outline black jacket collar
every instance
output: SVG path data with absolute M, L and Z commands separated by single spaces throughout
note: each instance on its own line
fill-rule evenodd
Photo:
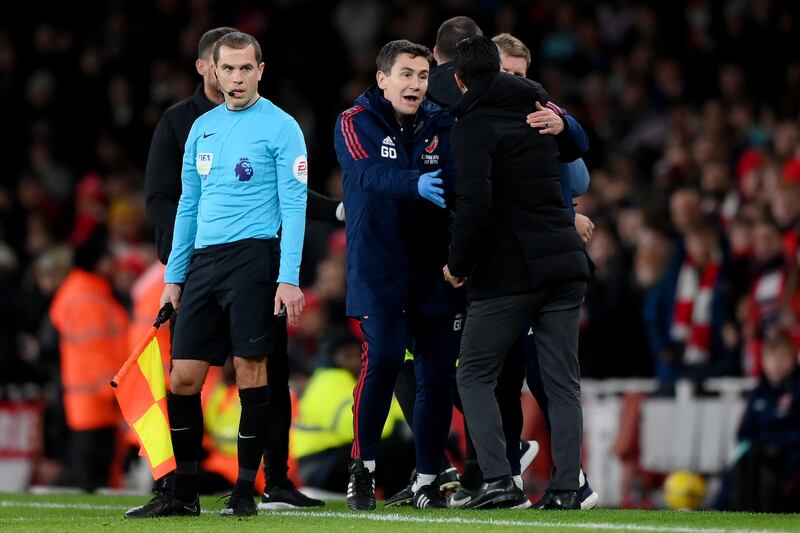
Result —
M 443 108 L 451 110 L 455 108 L 462 95 L 455 81 L 454 75 L 455 71 L 455 65 L 451 62 L 447 62 L 433 67 L 430 72 L 427 95 L 428 99 Z
M 192 96 L 192 99 L 200 110 L 204 113 L 212 109 L 218 105 L 206 97 L 204 89 L 204 85 L 201 83 L 196 89 Z
M 456 108 L 456 115 L 460 118 L 474 108 L 485 106 L 490 107 L 502 106 L 507 108 L 512 107 L 518 107 L 522 110 L 528 110 L 534 101 L 538 101 L 543 104 L 548 100 L 546 92 L 539 84 L 530 80 L 509 74 L 500 72 L 486 82 L 470 87 L 459 102 Z

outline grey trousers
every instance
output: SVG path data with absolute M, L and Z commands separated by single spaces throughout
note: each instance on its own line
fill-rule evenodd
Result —
M 474 301 L 469 304 L 462 339 L 457 381 L 465 415 L 484 478 L 488 479 L 512 475 L 506 456 L 506 447 L 499 408 L 495 398 L 494 390 L 508 350 L 521 333 L 527 320 L 532 319 L 543 384 L 549 403 L 548 409 L 551 422 L 551 447 L 554 467 L 548 490 L 577 490 L 581 460 L 582 428 L 583 424 L 580 400 L 580 371 L 578 357 L 578 331 L 581 305 L 586 291 L 586 282 L 575 281 L 531 293 Z

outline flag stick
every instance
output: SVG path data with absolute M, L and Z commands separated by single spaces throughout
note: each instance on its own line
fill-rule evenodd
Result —
M 146 347 L 156 335 L 159 327 L 169 320 L 174 311 L 171 303 L 166 303 L 160 310 L 153 324 L 145 335 L 136 346 L 129 357 L 112 380 L 110 384 L 115 389 L 121 380 L 132 366 L 136 363 L 139 357 Z

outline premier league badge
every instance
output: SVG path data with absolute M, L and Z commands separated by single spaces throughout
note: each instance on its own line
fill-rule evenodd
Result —
M 248 181 L 253 177 L 254 171 L 251 163 L 247 157 L 241 157 L 235 168 L 235 174 L 239 180 L 244 182 Z

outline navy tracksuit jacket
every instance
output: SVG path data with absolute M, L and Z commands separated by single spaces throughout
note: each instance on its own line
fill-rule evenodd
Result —
M 334 133 L 334 145 L 343 174 L 347 246 L 347 314 L 360 320 L 365 339 L 361 372 L 354 391 L 354 440 L 352 456 L 375 460 L 381 431 L 388 412 L 396 378 L 402 366 L 406 347 L 413 350 L 417 388 L 413 422 L 418 473 L 439 474 L 450 422 L 452 375 L 458 347 L 453 318 L 458 303 L 458 293 L 443 280 L 442 269 L 447 261 L 450 213 L 419 197 L 417 186 L 420 174 L 442 169 L 445 190 L 451 195 L 455 173 L 449 145 L 450 115 L 431 102 L 423 102 L 417 114 L 399 125 L 391 104 L 377 87 L 372 87 L 357 99 L 354 106 L 338 116 Z

